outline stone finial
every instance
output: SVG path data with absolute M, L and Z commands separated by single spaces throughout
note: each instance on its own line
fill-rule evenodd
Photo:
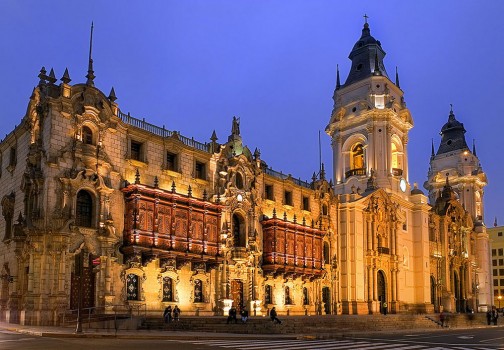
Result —
M 112 87 L 110 92 L 108 98 L 111 102 L 115 102 L 117 99 L 115 92 L 114 87 Z
M 155 176 L 154 181 L 154 188 L 159 188 L 159 181 L 157 176 Z
M 191 185 L 189 185 L 188 190 L 188 197 L 192 197 L 192 189 Z
M 276 210 L 274 207 L 273 212 L 273 218 L 277 218 Z
M 39 84 L 45 84 L 48 78 L 46 74 L 47 72 L 44 66 L 40 69 L 39 76 L 38 74 L 39 80 L 40 78 Z
M 48 78 L 49 83 L 54 84 L 57 80 L 56 75 L 55 77 L 55 73 L 53 69 L 54 68 L 51 68 Z
M 69 84 L 71 81 L 71 79 L 69 75 L 68 68 L 67 69 L 66 67 L 63 75 L 61 79 L 59 80 L 61 81 L 65 84 Z
M 172 193 L 176 193 L 176 186 L 174 181 L 172 181 L 171 190 Z

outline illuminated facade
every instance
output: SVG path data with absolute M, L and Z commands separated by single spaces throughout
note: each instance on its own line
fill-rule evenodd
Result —
M 365 24 L 362 37 L 351 52 L 352 69 L 344 86 L 337 82 L 334 109 L 327 130 L 333 141 L 335 183 L 326 179 L 323 165 L 308 183 L 269 168 L 257 149 L 253 152 L 243 143 L 238 119 L 233 118 L 227 142 L 219 143 L 215 131 L 205 144 L 120 112 L 113 88 L 108 96 L 94 86 L 94 74 L 90 57 L 86 83 L 73 85 L 66 70 L 58 84 L 54 73 L 42 69 L 22 123 L 0 143 L 0 193 L 2 209 L 0 255 L 0 320 L 41 325 L 58 324 L 65 312 L 80 307 L 96 307 L 98 312 L 109 312 L 119 305 L 139 308 L 158 316 L 167 305 L 177 304 L 185 315 L 223 315 L 231 305 L 247 307 L 253 315 L 265 315 L 274 305 L 282 315 L 382 313 L 385 300 L 390 312 L 457 310 L 473 305 L 485 308 L 490 291 L 485 279 L 489 269 L 480 255 L 489 247 L 485 229 L 479 222 L 483 212 L 482 189 L 486 182 L 483 172 L 463 179 L 474 195 L 464 199 L 465 211 L 454 195 L 463 181 L 453 174 L 441 185 L 439 176 L 450 161 L 433 156 L 427 186 L 434 208 L 428 204 L 428 197 L 408 183 L 408 130 L 414 125 L 398 83 L 388 79 L 383 62 L 384 52 Z M 470 163 L 479 165 L 475 152 L 470 154 Z
M 499 308 L 504 307 L 504 226 L 497 226 L 496 221 L 493 227 L 487 229 L 491 242 L 491 262 L 492 268 L 493 290 L 493 297 L 494 305 Z

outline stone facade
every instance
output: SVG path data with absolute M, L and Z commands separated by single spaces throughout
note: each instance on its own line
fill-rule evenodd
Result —
M 360 41 L 351 53 L 355 64 L 372 50 L 370 74 L 349 74 L 346 85 L 337 84 L 334 109 L 327 130 L 333 141 L 334 183 L 327 179 L 323 165 L 308 183 L 269 168 L 258 150 L 251 152 L 243 142 L 238 119 L 233 118 L 227 142 L 219 143 L 214 131 L 208 142 L 202 143 L 120 112 L 113 89 L 108 97 L 94 85 L 91 59 L 86 83 L 73 85 L 66 71 L 58 85 L 53 73 L 42 69 L 21 124 L 0 143 L 0 192 L 2 211 L 0 222 L 0 319 L 15 323 L 46 325 L 60 324 L 64 314 L 79 307 L 96 308 L 97 313 L 110 313 L 119 308 L 128 308 L 159 316 L 167 305 L 178 305 L 185 315 L 223 315 L 231 305 L 248 308 L 252 315 L 264 315 L 275 305 L 279 314 L 363 314 L 385 312 L 428 312 L 441 309 L 457 311 L 470 307 L 485 308 L 490 302 L 488 239 L 482 222 L 482 189 L 486 182 L 482 172 L 463 183 L 478 182 L 477 195 L 463 199 L 464 209 L 450 183 L 459 184 L 455 174 L 439 186 L 439 176 L 430 176 L 426 183 L 433 206 L 418 188 L 411 189 L 408 180 L 407 132 L 414 125 L 399 85 L 387 77 L 382 61 L 385 54 L 370 35 L 367 23 Z M 481 169 L 474 150 L 470 161 Z

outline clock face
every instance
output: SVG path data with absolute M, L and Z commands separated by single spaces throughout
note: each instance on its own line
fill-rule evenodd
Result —
M 404 192 L 406 191 L 406 182 L 404 178 L 403 177 L 400 181 L 399 186 L 401 191 Z

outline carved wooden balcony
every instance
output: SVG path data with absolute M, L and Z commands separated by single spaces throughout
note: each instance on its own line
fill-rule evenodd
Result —
M 355 176 L 366 175 L 366 169 L 364 168 L 359 168 L 355 169 L 352 169 L 345 172 L 345 177 L 348 178 L 352 176 Z

